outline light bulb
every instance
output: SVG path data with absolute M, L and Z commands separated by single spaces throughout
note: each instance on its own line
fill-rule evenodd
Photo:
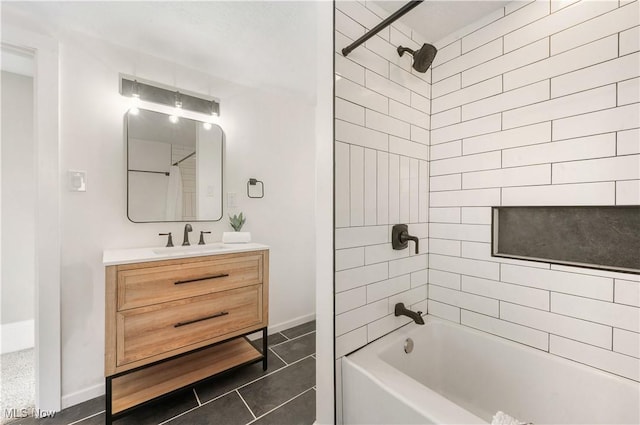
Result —
M 211 130 L 212 126 L 212 124 L 208 122 L 204 122 L 203 124 L 203 128 L 206 130 Z
M 140 97 L 138 93 L 132 93 L 131 100 L 131 106 L 129 110 L 129 112 L 133 115 L 138 115 L 139 113 L 139 109 Z
M 175 93 L 174 104 L 176 109 L 177 115 L 181 114 L 182 102 L 182 98 L 180 93 L 178 92 Z
M 169 118 L 170 122 L 175 124 L 179 122 L 179 117 L 175 115 L 170 115 Z

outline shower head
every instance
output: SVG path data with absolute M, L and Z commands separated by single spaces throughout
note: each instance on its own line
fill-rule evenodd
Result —
M 402 56 L 405 52 L 409 52 L 413 57 L 413 68 L 417 71 L 422 73 L 426 72 L 431 65 L 437 53 L 437 49 L 433 45 L 425 43 L 419 50 L 415 51 L 409 48 L 400 46 L 397 49 L 399 55 Z

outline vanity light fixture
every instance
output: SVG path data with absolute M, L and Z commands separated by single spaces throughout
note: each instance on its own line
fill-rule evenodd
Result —
M 129 110 L 129 114 L 130 113 L 133 115 L 138 115 L 139 113 L 139 109 L 134 103 L 134 107 L 133 105 Z
M 195 93 L 185 92 L 184 90 L 171 87 L 158 83 L 147 81 L 142 81 L 138 78 L 120 74 L 120 91 L 121 95 L 133 98 L 137 97 L 141 101 L 155 103 L 176 108 L 176 116 L 182 115 L 181 111 L 186 110 L 199 113 L 213 117 L 220 117 L 220 104 L 217 99 L 212 97 Z M 132 107 L 139 107 L 135 103 Z
M 179 122 L 179 117 L 182 116 L 182 100 L 181 95 L 179 91 L 176 91 L 175 93 L 174 100 L 174 104 L 175 108 L 173 114 L 169 116 L 169 120 L 173 123 L 175 124 Z
M 139 93 L 138 84 L 136 80 L 134 80 L 134 82 L 131 95 L 132 100 L 131 101 L 131 105 L 132 105 L 129 110 L 130 113 L 134 115 L 138 115 L 139 113 L 139 107 L 140 97 Z

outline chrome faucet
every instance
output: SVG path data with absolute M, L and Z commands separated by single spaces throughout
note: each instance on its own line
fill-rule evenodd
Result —
M 415 312 L 406 308 L 404 303 L 396 303 L 394 311 L 395 316 L 403 315 L 408 317 L 412 319 L 416 324 L 423 325 L 425 324 L 421 311 Z
M 184 228 L 184 234 L 182 246 L 188 246 L 190 245 L 188 233 L 192 231 L 192 227 L 191 225 L 187 223 Z

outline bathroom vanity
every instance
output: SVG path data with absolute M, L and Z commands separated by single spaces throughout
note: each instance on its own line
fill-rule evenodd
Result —
M 103 261 L 106 270 L 105 341 L 106 418 L 107 424 L 139 405 L 231 369 L 261 361 L 265 370 L 267 365 L 267 349 L 269 252 L 267 245 L 251 244 L 216 244 L 188 247 L 109 250 L 104 252 Z M 250 344 L 246 335 L 262 330 L 262 352 Z

